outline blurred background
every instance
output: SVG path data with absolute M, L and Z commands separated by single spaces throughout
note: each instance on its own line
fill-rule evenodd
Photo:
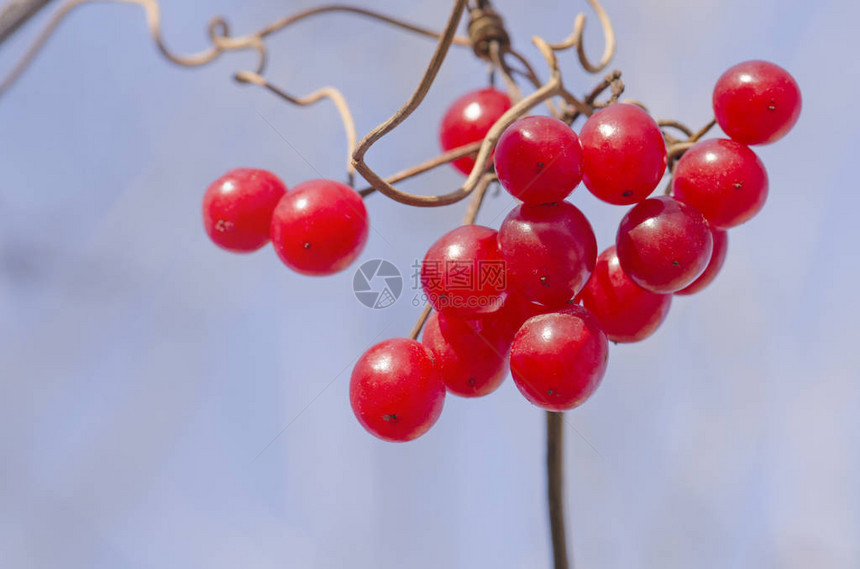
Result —
M 459 223 L 465 204 L 435 209 L 407 208 L 377 195 L 367 199 L 373 230 L 361 261 L 383 257 L 399 267 L 407 282 L 395 306 L 370 311 L 352 295 L 353 270 L 322 280 L 291 274 L 268 247 L 247 257 L 228 254 L 208 242 L 200 218 L 200 198 L 210 182 L 235 166 L 268 168 L 292 185 L 317 176 L 343 179 L 345 148 L 340 121 L 328 102 L 304 109 L 289 106 L 261 89 L 233 83 L 232 72 L 255 65 L 253 54 L 229 54 L 205 68 L 183 69 L 164 61 L 148 36 L 141 8 L 99 2 L 78 9 L 63 23 L 31 68 L 0 101 L 0 545 L 4 566 L 33 568 L 546 567 L 550 564 L 545 494 L 543 412 L 525 402 L 509 378 L 497 393 L 479 401 L 449 397 L 441 420 L 425 437 L 406 445 L 384 444 L 363 431 L 351 413 L 347 393 L 351 365 L 371 343 L 408 333 L 420 309 L 413 306 L 412 265 L 438 236 Z M 667 321 L 655 336 L 640 344 L 613 347 L 604 384 L 588 403 L 567 415 L 566 444 L 568 529 L 576 568 L 860 568 L 860 350 L 856 348 L 860 267 L 857 239 L 860 68 L 855 47 L 860 5 L 848 0 L 701 0 L 604 0 L 620 40 L 613 67 L 623 70 L 627 96 L 644 101 L 655 115 L 701 126 L 711 118 L 710 93 L 721 72 L 741 60 L 769 59 L 787 68 L 802 86 L 805 108 L 796 129 L 778 144 L 756 149 L 768 168 L 772 192 L 762 214 L 731 233 L 728 259 L 717 282 L 698 295 L 676 299 Z M 411 93 L 432 53 L 434 42 L 345 14 L 310 19 L 271 39 L 269 79 L 296 95 L 330 84 L 340 87 L 352 104 L 360 136 L 390 115 Z M 453 49 L 421 110 L 368 154 L 371 165 L 385 175 L 437 154 L 438 120 L 452 99 L 487 82 L 486 68 L 467 49 Z M 162 3 L 163 33 L 170 48 L 186 54 L 206 47 L 205 25 L 213 15 L 224 15 L 237 35 L 318 3 L 310 0 L 173 0 Z M 518 47 L 546 74 L 530 36 L 563 39 L 586 2 L 496 0 Z M 359 4 L 440 29 L 447 18 L 450 1 L 355 0 Z M 591 218 L 601 250 L 610 244 L 625 209 L 600 203 L 581 187 L 569 198 Z M 7 72 L 59 4 L 53 2 L 0 48 L 0 71 Z M 461 184 L 458 172 L 445 168 L 402 186 L 426 195 L 446 192 Z M 585 93 L 599 80 L 580 71 L 573 53 L 560 55 L 565 81 L 574 92 Z M 504 193 L 489 198 L 477 222 L 496 227 L 514 201 Z M 604 40 L 592 16 L 586 42 L 596 58 Z

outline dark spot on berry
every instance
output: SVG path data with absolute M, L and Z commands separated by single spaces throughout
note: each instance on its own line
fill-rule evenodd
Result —
M 537 169 L 540 173 L 544 167 L 544 163 L 542 162 L 538 162 L 537 165 Z
M 546 276 L 541 276 L 540 279 L 539 279 L 543 286 L 549 286 L 548 277 Z
M 309 249 L 311 248 L 311 244 L 309 242 L 305 242 L 303 246 L 305 249 Z
M 389 422 L 397 422 L 398 418 L 396 414 L 385 414 L 383 417 L 384 421 Z
M 622 191 L 622 196 L 625 197 L 629 197 L 633 196 L 634 192 L 633 191 L 628 189 L 623 192 Z
M 743 183 L 739 181 L 736 181 L 733 185 L 734 189 L 737 190 L 741 190 L 743 187 Z
M 470 377 L 468 381 L 468 382 L 470 386 L 474 386 L 476 382 L 475 381 L 474 377 Z
M 548 395 L 552 395 L 553 394 L 553 390 L 551 389 L 550 388 L 547 392 Z
M 771 100 L 769 105 L 768 108 L 770 111 L 774 111 L 776 108 L 776 104 L 775 100 Z
M 680 264 L 677 260 L 673 260 L 672 265 L 676 267 L 679 266 L 680 266 Z

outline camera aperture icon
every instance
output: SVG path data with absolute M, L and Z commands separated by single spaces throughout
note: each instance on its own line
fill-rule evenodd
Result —
M 382 309 L 393 305 L 401 295 L 403 288 L 403 278 L 397 267 L 389 261 L 381 259 L 375 259 L 364 262 L 356 271 L 353 281 L 353 288 L 356 298 L 364 305 L 373 309 Z

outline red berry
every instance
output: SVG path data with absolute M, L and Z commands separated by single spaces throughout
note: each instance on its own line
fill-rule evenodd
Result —
M 597 254 L 597 246 L 595 236 L 587 219 L 580 210 L 564 200 L 553 205 L 534 205 L 522 204 L 514 208 L 502 223 L 499 232 L 499 244 L 506 263 L 508 283 L 510 287 L 517 290 L 525 299 L 556 307 L 573 298 L 586 283 L 595 265 Z
M 464 317 L 491 312 L 499 309 L 505 297 L 506 279 L 504 262 L 498 246 L 496 230 L 476 225 L 463 225 L 444 235 L 432 245 L 426 254 L 421 267 L 421 281 L 423 289 L 433 307 L 440 312 L 454 314 Z
M 675 168 L 673 182 L 673 195 L 678 199 L 693 206 L 703 214 L 711 227 L 725 229 L 740 225 L 751 218 L 763 208 L 768 192 L 768 177 L 764 166 L 755 153 L 746 146 L 728 139 L 713 139 L 698 143 L 684 154 Z
M 685 288 L 674 293 L 677 295 L 688 295 L 696 293 L 708 286 L 716 277 L 723 265 L 727 254 L 728 240 L 728 232 L 714 229 L 712 230 L 713 248 L 710 260 L 703 273 L 692 283 Z
M 514 381 L 521 392 L 531 403 L 551 411 L 562 411 L 571 409 L 583 403 L 597 388 L 605 373 L 608 357 L 608 346 L 607 339 L 596 318 L 581 306 L 571 306 L 560 311 L 536 316 L 526 321 L 514 339 L 511 352 L 510 366 Z
M 467 93 L 456 100 L 447 110 L 442 120 L 440 131 L 440 142 L 443 150 L 448 151 L 458 147 L 482 140 L 493 125 L 512 106 L 508 95 L 501 91 L 493 89 L 483 89 Z M 475 163 L 475 156 L 466 156 L 453 161 L 452 165 L 461 172 L 468 175 L 471 171 Z
M 268 171 L 255 169 L 235 169 L 215 181 L 205 192 L 202 205 L 204 227 L 211 240 L 220 247 L 235 252 L 252 252 L 264 246 L 270 239 L 269 229 L 273 211 L 287 189 L 280 179 Z
M 688 286 L 703 272 L 709 261 L 712 249 L 712 239 L 711 232 L 702 214 L 693 207 L 667 196 L 646 199 L 631 209 L 622 220 L 616 236 L 617 255 L 624 272 L 635 282 L 648 290 L 658 293 L 670 293 Z
M 302 274 L 318 276 L 336 273 L 345 269 L 356 259 L 363 249 L 369 233 L 369 222 L 367 212 L 360 195 L 347 185 L 335 181 L 318 179 L 304 182 L 298 185 L 281 199 L 274 212 L 271 222 L 271 236 L 275 250 L 280 258 L 288 267 Z
M 667 152 L 661 131 L 655 120 L 641 108 L 628 104 L 613 104 L 593 114 L 583 126 L 580 132 L 580 140 L 583 150 L 583 183 L 597 198 L 614 205 L 629 205 L 642 201 L 652 193 L 662 179 L 667 163 Z
M 716 120 L 724 132 L 735 141 L 748 145 L 767 144 L 777 141 L 788 133 L 798 120 L 802 105 L 802 99 L 799 87 L 793 77 L 784 69 L 772 63 L 764 61 L 748 61 L 730 68 L 717 81 L 713 94 L 713 103 Z
M 515 290 L 509 289 L 504 302 L 499 310 L 480 317 L 484 329 L 497 328 L 506 340 L 511 342 L 523 323 L 531 317 L 553 311 L 553 308 L 529 301 L 522 296 Z
M 441 414 L 445 397 L 445 388 L 441 376 L 429 350 L 419 342 L 403 338 L 394 338 L 376 344 L 363 354 L 354 367 L 350 383 L 350 402 L 357 419 L 366 430 L 381 439 L 393 442 L 405 442 L 419 437 L 432 427 Z
M 625 274 L 619 263 L 615 246 L 611 246 L 599 256 L 592 276 L 583 290 L 579 298 L 584 306 L 597 318 L 609 340 L 620 343 L 628 343 L 641 341 L 653 334 L 666 318 L 671 305 L 672 295 L 653 293 L 639 286 Z
M 519 120 L 505 130 L 497 144 L 495 152 L 495 168 L 502 186 L 511 194 L 526 203 L 533 204 L 553 203 L 562 200 L 573 191 L 582 178 L 582 149 L 576 134 L 567 124 L 555 118 L 540 116 L 530 116 Z
M 421 342 L 431 350 L 444 382 L 449 392 L 465 397 L 479 397 L 491 393 L 497 389 L 505 377 L 511 340 L 500 328 L 485 325 L 489 320 L 467 320 L 435 312 L 429 318 L 425 325 Z

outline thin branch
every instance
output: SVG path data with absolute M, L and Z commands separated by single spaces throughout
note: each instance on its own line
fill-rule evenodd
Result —
M 405 104 L 388 119 L 368 133 L 359 143 L 353 156 L 353 162 L 357 170 L 375 189 L 394 200 L 408 205 L 420 207 L 434 207 L 446 205 L 462 200 L 472 192 L 479 182 L 489 161 L 490 153 L 504 130 L 518 118 L 540 103 L 558 94 L 561 87 L 561 79 L 556 58 L 548 44 L 538 36 L 532 39 L 545 58 L 551 70 L 550 80 L 542 87 L 512 107 L 497 120 L 484 138 L 473 169 L 462 187 L 450 193 L 436 196 L 422 196 L 401 191 L 383 179 L 366 164 L 364 156 L 373 144 L 408 118 L 423 100 L 432 84 L 450 45 L 451 37 L 463 12 L 467 0 L 457 0 L 447 25 L 445 35 L 439 44 L 418 86 Z
M 547 494 L 554 569 L 569 569 L 565 524 L 564 501 L 563 429 L 563 414 L 558 412 L 546 411 L 546 425 L 547 429 L 546 440 Z
M 551 44 L 553 51 L 560 51 L 576 47 L 580 63 L 585 70 L 591 73 L 598 73 L 608 66 L 614 56 L 616 47 L 616 40 L 614 30 L 608 15 L 597 0 L 587 0 L 595 11 L 602 25 L 605 39 L 604 52 L 598 64 L 592 64 L 585 53 L 583 37 L 587 16 L 583 13 L 578 14 L 575 20 L 573 33 L 565 40 L 556 44 Z
M 432 306 L 428 301 L 421 314 L 407 337 L 416 341 L 422 329 L 430 315 L 432 311 Z
M 31 18 L 51 0 L 15 0 L 6 3 L 0 7 L 0 44 L 10 37 L 16 30 Z
M 333 102 L 342 120 L 347 140 L 347 173 L 351 185 L 355 174 L 351 159 L 356 143 L 357 138 L 354 120 L 350 109 L 344 97 L 340 91 L 332 87 L 324 87 L 304 97 L 295 97 L 276 87 L 258 74 L 245 71 L 236 74 L 236 81 L 253 84 L 264 87 L 271 92 L 293 104 L 300 106 L 305 106 L 313 104 L 323 99 L 328 99 Z
M 478 141 L 455 148 L 440 155 L 386 178 L 386 182 L 390 184 L 394 184 L 413 177 L 463 157 L 476 154 L 480 148 L 482 141 Z M 367 196 L 377 191 L 371 186 L 358 191 L 361 196 Z
M 215 18 L 208 24 L 208 35 L 212 45 L 197 53 L 182 55 L 168 49 L 161 34 L 160 7 L 157 0 L 68 0 L 56 12 L 31 46 L 0 84 L 0 96 L 21 76 L 59 25 L 72 10 L 84 4 L 99 3 L 109 3 L 137 5 L 144 9 L 150 35 L 163 56 L 175 64 L 190 67 L 201 66 L 214 60 L 223 53 L 229 51 L 252 50 L 257 51 L 260 59 L 257 68 L 257 73 L 262 74 L 265 69 L 266 59 L 265 38 L 295 23 L 319 14 L 334 12 L 352 13 L 379 21 L 431 38 L 440 38 L 442 34 L 371 10 L 343 5 L 329 5 L 303 11 L 278 21 L 258 31 L 242 36 L 231 36 L 229 24 L 222 18 Z M 469 39 L 461 36 L 452 36 L 451 43 L 462 46 L 470 46 Z

